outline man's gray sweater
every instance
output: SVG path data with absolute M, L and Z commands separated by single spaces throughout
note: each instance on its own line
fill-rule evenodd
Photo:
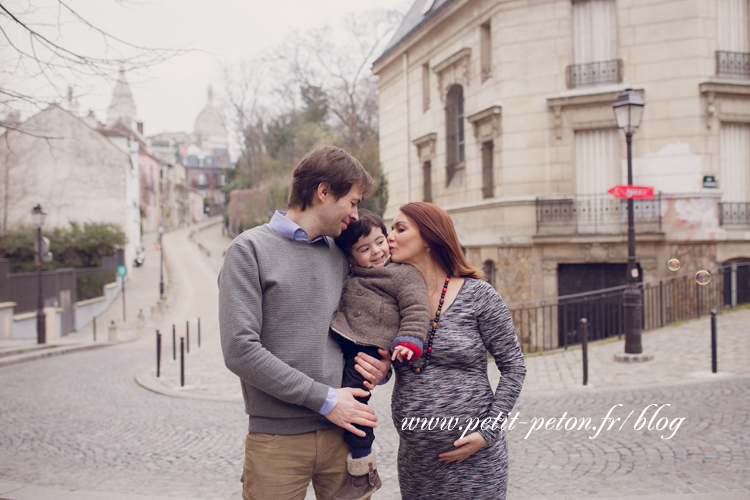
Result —
M 330 322 L 339 302 L 342 284 L 348 273 L 347 261 L 341 250 L 322 241 L 311 243 L 296 241 L 280 235 L 267 224 L 246 231 L 237 237 L 228 248 L 219 277 L 219 312 L 221 343 L 226 366 L 240 378 L 250 432 L 273 434 L 299 434 L 333 426 L 326 418 L 318 413 L 326 398 L 329 387 L 339 388 L 342 380 L 343 358 L 338 342 L 329 333 Z

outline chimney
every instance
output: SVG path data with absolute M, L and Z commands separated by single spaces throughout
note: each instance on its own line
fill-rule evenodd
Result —
M 143 122 L 137 122 L 137 129 L 140 134 L 143 135 Z

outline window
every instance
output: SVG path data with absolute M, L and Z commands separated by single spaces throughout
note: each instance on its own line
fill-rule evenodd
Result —
M 720 165 L 719 186 L 723 192 L 722 202 L 750 202 L 750 170 L 748 166 L 750 162 L 750 124 L 721 123 L 720 132 Z
M 492 69 L 491 50 L 491 28 L 490 21 L 480 26 L 480 49 L 481 71 L 481 81 L 483 82 L 491 76 Z
M 493 158 L 494 142 L 491 140 L 482 143 L 482 182 L 483 198 L 491 198 L 494 196 L 493 173 Z
M 621 161 L 619 149 L 619 140 L 618 129 L 585 130 L 575 131 L 575 161 L 576 195 L 606 195 L 607 191 L 615 185 L 623 184 Z
M 422 80 L 423 102 L 423 111 L 428 111 L 430 104 L 430 75 L 429 64 L 425 63 L 422 67 Z
M 465 154 L 464 120 L 463 101 L 463 88 L 459 85 L 454 85 L 449 88 L 446 100 L 446 144 L 447 166 L 447 174 L 446 185 L 450 184 L 457 170 L 464 166 Z
M 197 183 L 202 186 L 206 185 L 206 174 L 204 173 L 199 173 L 197 179 Z
M 423 163 L 423 201 L 428 202 L 432 202 L 431 188 L 432 184 L 431 173 L 431 161 L 427 161 Z
M 494 289 L 496 285 L 495 273 L 496 275 L 496 269 L 495 262 L 491 260 L 486 260 L 483 265 L 483 270 L 485 278 Z
M 226 176 L 223 174 L 221 174 L 219 180 L 219 184 L 220 186 L 224 186 L 226 183 Z
M 579 64 L 616 59 L 618 54 L 616 5 L 615 0 L 581 0 L 573 2 L 573 31 L 574 63 Z
M 737 52 L 748 52 L 750 49 L 750 44 L 748 40 L 748 0 L 719 0 L 717 3 L 717 17 L 718 27 L 717 31 L 718 39 L 718 50 L 722 51 Z

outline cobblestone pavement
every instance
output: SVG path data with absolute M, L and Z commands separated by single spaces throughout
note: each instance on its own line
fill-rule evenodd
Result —
M 0 497 L 14 500 L 58 498 L 155 500 L 165 498 L 238 499 L 246 423 L 235 377 L 224 368 L 218 343 L 215 276 L 221 263 L 221 255 L 228 242 L 216 224 L 202 231 L 192 228 L 165 235 L 165 251 L 169 261 L 171 301 L 163 314 L 150 316 L 139 340 L 108 348 L 0 367 Z M 509 499 L 597 499 L 750 498 L 750 309 L 719 315 L 719 374 L 710 374 L 707 318 L 643 334 L 644 349 L 657 357 L 651 362 L 634 365 L 613 363 L 612 354 L 622 351 L 622 340 L 596 345 L 590 349 L 590 386 L 580 386 L 580 349 L 527 358 L 529 375 L 516 409 L 518 416 L 508 434 L 511 461 Z M 375 389 L 371 403 L 379 417 L 375 443 L 383 486 L 374 499 L 400 499 L 395 465 L 398 441 L 390 415 L 391 384 Z M 191 321 L 191 352 L 186 357 L 186 387 L 179 386 L 179 362 L 171 360 L 171 324 L 184 336 L 185 321 Z M 145 273 L 133 277 L 132 290 L 158 290 L 158 269 L 144 267 Z M 155 355 L 153 329 L 166 332 L 162 378 L 154 378 Z M 46 493 L 3 493 L 29 483 L 58 492 L 54 497 Z M 196 318 L 201 317 L 202 344 L 197 348 Z M 148 391 L 134 383 L 134 373 L 142 383 L 158 392 Z M 497 381 L 496 369 L 490 365 L 491 377 Z M 589 430 L 578 429 L 589 418 Z M 204 251 L 189 239 L 190 232 Z

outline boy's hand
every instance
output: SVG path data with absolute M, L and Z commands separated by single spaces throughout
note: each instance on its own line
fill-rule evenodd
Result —
M 397 360 L 402 363 L 405 357 L 408 361 L 412 359 L 414 355 L 414 351 L 402 345 L 398 345 L 394 347 L 394 351 L 391 360 L 399 359 Z

